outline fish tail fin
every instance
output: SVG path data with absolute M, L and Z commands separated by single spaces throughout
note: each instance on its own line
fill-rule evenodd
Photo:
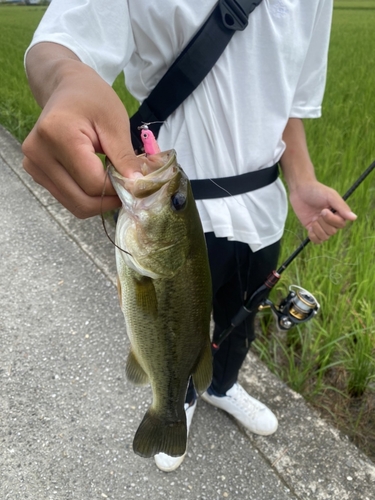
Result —
M 173 422 L 164 419 L 151 408 L 146 413 L 135 435 L 133 442 L 133 449 L 136 454 L 146 458 L 152 457 L 156 454 L 162 452 L 172 456 L 180 456 L 184 454 L 186 450 L 187 436 L 187 430 L 185 412 L 183 414 L 184 418 L 180 420 Z
M 206 344 L 200 354 L 199 360 L 197 365 L 192 375 L 195 388 L 198 394 L 202 394 L 209 386 L 212 380 L 212 355 L 211 346 L 208 340 Z

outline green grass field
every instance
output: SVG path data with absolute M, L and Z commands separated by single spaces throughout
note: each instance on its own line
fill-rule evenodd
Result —
M 23 64 L 24 53 L 30 42 L 34 32 L 47 7 L 8 5 L 0 5 L 0 65 L 1 69 L 0 88 L 0 123 L 22 142 L 40 115 L 40 110 L 33 98 L 28 86 Z M 127 93 L 121 75 L 115 82 L 114 87 L 124 102 L 126 102 L 131 112 L 137 110 L 137 102 Z
M 374 284 L 375 202 L 375 173 L 363 183 L 348 202 L 359 219 L 322 246 L 308 245 L 283 275 L 282 281 L 272 295 L 277 304 L 292 283 L 302 286 L 315 295 L 321 304 L 321 312 L 316 320 L 283 334 L 277 332 L 269 314 L 263 312 L 260 323 L 261 333 L 253 348 L 271 369 L 330 418 L 375 460 L 375 360 Z M 375 0 L 335 0 L 334 14 L 329 59 L 329 69 L 322 119 L 305 122 L 310 151 L 319 180 L 333 187 L 343 194 L 355 180 L 375 158 L 375 70 Z M 0 82 L 0 123 L 22 141 L 38 117 L 39 111 L 28 88 L 23 67 L 23 54 L 45 9 L 41 7 L 0 6 L 0 60 L 2 71 Z M 290 211 L 283 243 L 282 261 L 297 247 L 306 234 Z M 121 76 L 115 81 L 115 88 L 124 102 L 135 108 L 136 104 L 126 91 Z
M 375 172 L 358 189 L 347 202 L 359 218 L 322 246 L 308 245 L 283 275 L 281 286 L 273 294 L 276 303 L 291 283 L 295 283 L 314 293 L 321 305 L 321 312 L 317 319 L 286 334 L 278 334 L 267 316 L 262 320 L 263 332 L 260 341 L 254 345 L 263 360 L 292 387 L 303 395 L 332 419 L 375 459 L 375 360 L 374 274 L 375 270 Z M 333 20 L 329 59 L 329 70 L 322 119 L 305 122 L 310 152 L 319 179 L 343 194 L 375 158 L 375 71 L 375 39 L 373 29 L 375 22 L 375 1 L 336 1 Z M 283 258 L 287 257 L 306 235 L 291 210 L 283 243 Z

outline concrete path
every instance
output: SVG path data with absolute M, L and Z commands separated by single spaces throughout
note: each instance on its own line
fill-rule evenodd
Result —
M 250 355 L 241 374 L 241 382 L 251 394 L 265 402 L 279 417 L 279 429 L 273 437 L 263 438 L 249 434 L 221 411 L 199 401 L 191 432 L 187 457 L 181 467 L 174 473 L 164 474 L 157 469 L 152 459 L 142 459 L 132 453 L 132 439 L 151 398 L 150 389 L 133 387 L 124 377 L 124 365 L 129 346 L 114 284 L 115 270 L 113 247 L 104 234 L 99 218 L 82 221 L 75 219 L 23 171 L 20 144 L 0 126 L 0 420 L 0 500 L 123 500 L 132 499 L 197 500 L 241 499 L 260 500 L 373 500 L 375 496 L 375 465 L 343 436 L 317 416 L 306 404 L 303 399 L 270 373 L 254 356 Z

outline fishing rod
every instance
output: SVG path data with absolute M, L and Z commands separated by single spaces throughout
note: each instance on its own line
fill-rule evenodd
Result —
M 217 341 L 212 343 L 212 348 L 213 352 L 217 351 L 224 340 L 231 334 L 233 330 L 243 322 L 252 312 L 261 307 L 270 307 L 277 318 L 279 328 L 283 330 L 288 330 L 294 325 L 303 323 L 313 318 L 318 312 L 321 307 L 313 295 L 301 287 L 294 285 L 290 285 L 288 296 L 282 300 L 278 307 L 276 306 L 267 298 L 271 290 L 278 282 L 282 274 L 287 268 L 309 243 L 310 239 L 307 237 L 298 247 L 281 265 L 277 270 L 273 270 L 268 276 L 263 284 L 254 292 L 246 303 L 241 308 L 231 321 L 231 325 L 221 333 Z M 346 201 L 358 187 L 375 168 L 375 160 L 361 175 L 341 198 Z

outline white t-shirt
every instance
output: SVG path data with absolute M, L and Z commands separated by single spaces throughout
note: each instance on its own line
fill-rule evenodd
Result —
M 179 162 L 190 178 L 213 178 L 237 175 L 271 166 L 279 160 L 285 148 L 281 137 L 289 117 L 308 118 L 319 117 L 325 84 L 328 47 L 332 12 L 332 0 L 264 0 L 249 16 L 249 25 L 244 31 L 236 33 L 217 63 L 202 83 L 166 121 L 160 131 L 158 141 L 161 149 L 175 148 Z M 111 84 L 120 72 L 124 71 L 128 89 L 140 102 L 144 100 L 214 8 L 216 0 L 53 0 L 35 33 L 31 46 L 42 41 L 56 42 L 67 47 Z M 254 252 L 281 239 L 287 211 L 286 192 L 280 179 L 273 184 L 249 193 L 218 199 L 196 201 L 205 232 L 212 231 L 218 236 L 248 243 Z

